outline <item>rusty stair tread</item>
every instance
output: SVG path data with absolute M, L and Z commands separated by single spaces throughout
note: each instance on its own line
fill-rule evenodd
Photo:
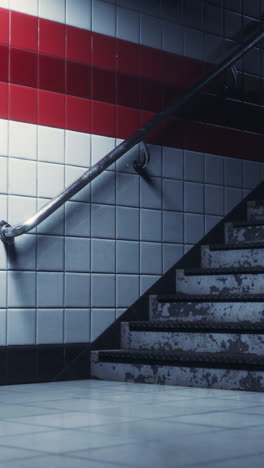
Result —
M 235 250 L 249 250 L 260 249 L 264 249 L 264 242 L 248 242 L 250 243 L 246 243 L 226 244 L 213 244 L 209 245 L 210 252 L 211 251 L 216 251 Z
M 171 351 L 135 350 L 105 350 L 103 351 L 98 351 L 98 357 L 100 362 L 110 362 L 114 364 L 121 363 L 140 365 L 146 365 L 186 367 L 214 368 L 245 370 L 255 370 L 264 371 L 264 355 L 222 353 L 224 352 L 215 353 Z
M 232 226 L 236 228 L 239 227 L 249 227 L 264 226 L 264 220 L 253 219 L 251 220 L 245 220 L 237 221 L 232 223 Z
M 154 320 L 150 321 L 132 321 L 128 322 L 130 331 L 178 332 L 189 332 L 196 333 L 198 332 L 215 333 L 258 334 L 264 334 L 264 322 L 236 321 L 238 322 L 221 322 L 205 320 L 190 321 L 174 320 L 158 321 L 160 320 Z
M 222 268 L 189 268 L 184 270 L 184 275 L 187 276 L 201 276 L 208 275 L 206 276 L 215 275 L 229 275 L 252 274 L 263 274 L 264 272 L 264 266 L 258 267 L 253 266 L 255 267 L 242 267 L 238 268 L 234 267 Z
M 251 302 L 264 303 L 264 295 L 229 295 L 225 294 L 211 295 L 190 295 L 178 293 L 172 294 L 162 294 L 157 296 L 158 302 L 165 303 L 186 303 L 184 302 L 191 303 L 193 302 L 198 303 L 202 303 L 233 302 L 240 303 Z

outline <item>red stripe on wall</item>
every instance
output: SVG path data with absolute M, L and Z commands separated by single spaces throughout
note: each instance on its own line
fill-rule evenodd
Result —
M 43 19 L 0 8 L 0 117 L 37 124 L 122 138 L 128 137 L 141 125 L 198 79 L 211 68 L 209 64 L 173 54 Z M 212 125 L 173 119 L 147 138 L 150 142 L 224 155 L 262 161 L 262 150 L 263 136 Z
M 0 117 L 36 124 L 114 137 L 127 138 L 142 125 L 155 115 L 154 113 L 114 105 L 65 95 L 11 84 L 9 86 L 9 103 L 7 98 L 8 94 L 8 85 L 0 82 Z M 169 122 L 165 123 L 157 130 L 152 133 L 147 139 L 148 143 L 158 144 L 214 154 L 223 155 L 262 162 L 263 156 L 264 135 L 231 129 L 207 124 L 203 124 L 171 118 Z

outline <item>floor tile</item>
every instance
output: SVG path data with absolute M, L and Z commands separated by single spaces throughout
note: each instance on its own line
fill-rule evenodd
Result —
M 108 424 L 112 424 L 119 421 L 132 421 L 138 418 L 134 417 L 121 417 L 117 415 L 108 416 L 101 414 L 90 413 L 72 412 L 65 412 L 50 415 L 49 414 L 41 416 L 31 416 L 33 417 L 20 418 L 21 422 L 35 425 L 39 426 L 43 426 L 66 429 L 75 428 L 92 425 L 93 426 Z
M 63 454 L 72 451 L 105 447 L 112 446 L 117 446 L 131 442 L 127 436 L 123 438 L 114 435 L 101 433 L 89 433 L 71 430 L 56 430 L 58 431 L 53 431 L 38 433 L 34 433 L 15 436 L 17 437 L 10 436 L 2 437 L 0 441 L 0 453 L 1 451 L 1 445 L 6 447 L 6 446 L 24 449 L 30 449 L 34 446 L 34 450 L 51 454 Z

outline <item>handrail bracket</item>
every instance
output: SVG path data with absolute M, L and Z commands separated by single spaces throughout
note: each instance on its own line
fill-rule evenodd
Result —
M 14 244 L 14 238 L 12 237 L 6 237 L 5 234 L 5 229 L 11 226 L 4 220 L 1 220 L 0 223 L 0 238 L 5 244 L 12 245 Z

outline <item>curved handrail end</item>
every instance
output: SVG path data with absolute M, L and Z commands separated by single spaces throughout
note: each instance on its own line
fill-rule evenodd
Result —
M 5 229 L 8 227 L 10 227 L 10 224 L 3 220 L 1 220 L 0 223 L 0 238 L 5 244 L 12 245 L 14 244 L 14 238 L 10 237 L 6 237 L 5 234 Z

